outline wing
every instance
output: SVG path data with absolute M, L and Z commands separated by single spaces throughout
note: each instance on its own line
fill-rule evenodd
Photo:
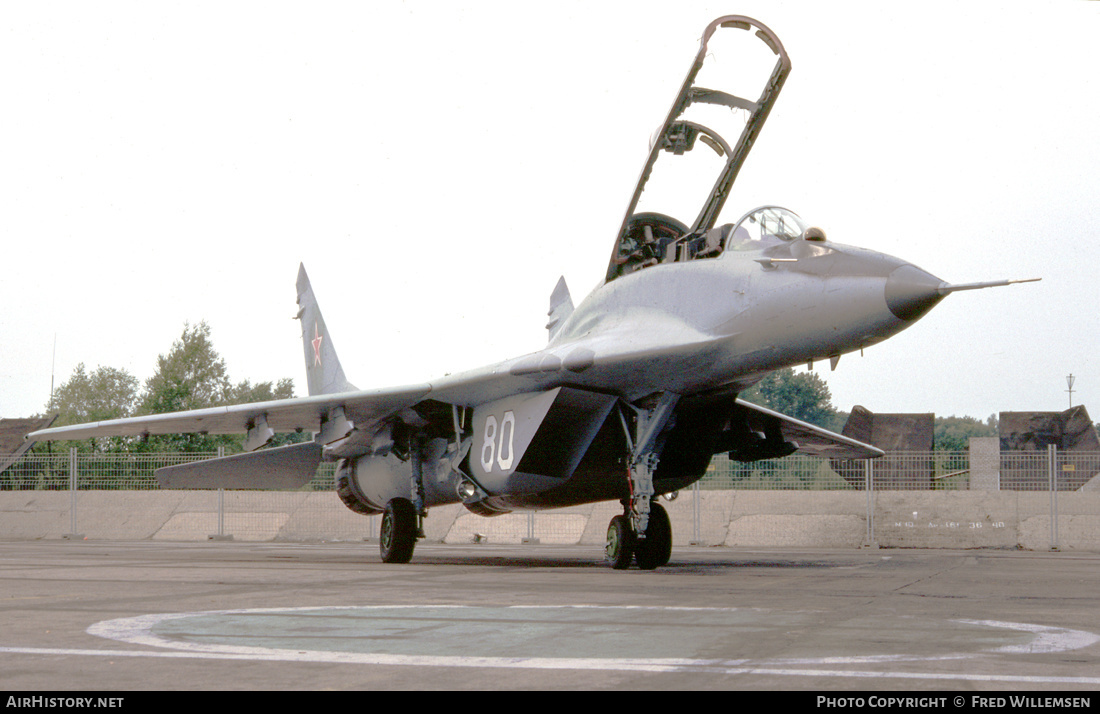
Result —
M 745 401 L 741 399 L 736 399 L 737 406 L 744 410 L 750 429 L 756 433 L 770 435 L 778 431 L 782 436 L 784 441 L 790 443 L 798 453 L 816 457 L 836 459 L 865 459 L 882 457 L 886 453 L 876 447 L 796 419 L 780 413 Z
M 272 433 L 305 430 L 322 433 L 319 441 L 325 444 L 347 435 L 350 430 L 339 425 L 348 422 L 365 431 L 422 400 L 432 390 L 429 384 L 321 395 L 135 417 L 52 428 L 32 432 L 27 438 L 33 440 L 73 440 L 109 436 L 134 436 L 196 432 L 217 434 L 246 433 L 258 440 L 265 432 L 264 427 Z M 263 444 L 253 442 L 253 449 Z
M 223 434 L 244 432 L 246 453 L 158 469 L 156 477 L 164 488 L 298 488 L 312 478 L 322 457 L 322 446 L 330 446 L 337 455 L 364 452 L 385 423 L 419 402 L 432 390 L 429 384 L 396 388 L 349 392 L 135 417 L 38 430 L 27 435 L 28 444 L 36 440 L 75 440 L 107 436 L 128 436 L 196 432 Z M 286 432 L 300 430 L 315 432 L 314 441 L 271 449 L 257 450 L 268 443 L 277 431 Z

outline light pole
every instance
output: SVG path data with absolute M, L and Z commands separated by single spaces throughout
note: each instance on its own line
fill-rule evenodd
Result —
M 1068 387 L 1067 392 L 1069 396 L 1069 407 L 1072 408 L 1072 402 L 1073 386 L 1075 379 L 1074 375 L 1070 374 L 1066 377 Z

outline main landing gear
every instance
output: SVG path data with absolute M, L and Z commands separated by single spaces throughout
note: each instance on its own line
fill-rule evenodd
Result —
M 396 496 L 388 502 L 384 510 L 379 537 L 381 560 L 386 563 L 407 563 L 411 560 L 417 540 L 424 537 L 423 519 L 427 514 L 425 506 L 425 495 L 423 479 L 423 452 L 425 440 L 424 435 L 419 433 L 410 438 L 410 446 L 412 470 L 410 482 L 411 499 Z
M 659 503 L 650 503 L 648 522 L 643 539 L 639 538 L 631 524 L 631 518 L 627 515 L 614 516 L 609 525 L 605 550 L 605 560 L 614 569 L 627 569 L 634 560 L 640 569 L 651 570 L 667 564 L 671 556 L 672 538 L 670 521 L 666 511 Z

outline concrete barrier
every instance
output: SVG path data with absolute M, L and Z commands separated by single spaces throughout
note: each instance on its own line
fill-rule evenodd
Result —
M 662 502 L 669 512 L 675 543 L 735 547 L 909 547 L 1062 549 L 1100 551 L 1100 492 L 1059 492 L 1058 511 L 1052 518 L 1050 494 L 1041 492 L 971 491 L 876 491 L 870 512 L 865 491 L 685 491 L 673 502 Z M 66 491 L 0 491 L 0 539 L 17 540 L 76 537 L 97 540 L 164 540 L 199 541 L 221 535 L 247 541 L 353 541 L 376 538 L 381 516 L 364 517 L 350 512 L 332 492 L 224 492 L 194 491 L 79 491 L 74 495 Z M 432 508 L 424 524 L 428 540 L 456 544 L 482 540 L 494 543 L 523 543 L 531 537 L 544 544 L 603 544 L 609 519 L 622 511 L 618 503 L 602 503 L 530 514 L 521 512 L 483 519 L 458 505 Z

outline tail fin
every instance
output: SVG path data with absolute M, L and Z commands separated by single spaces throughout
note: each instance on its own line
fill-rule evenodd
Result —
M 355 390 L 354 386 L 347 382 L 322 316 L 305 270 L 304 265 L 300 265 L 296 283 L 299 309 L 296 317 L 301 321 L 305 362 L 309 395 L 328 394 Z

